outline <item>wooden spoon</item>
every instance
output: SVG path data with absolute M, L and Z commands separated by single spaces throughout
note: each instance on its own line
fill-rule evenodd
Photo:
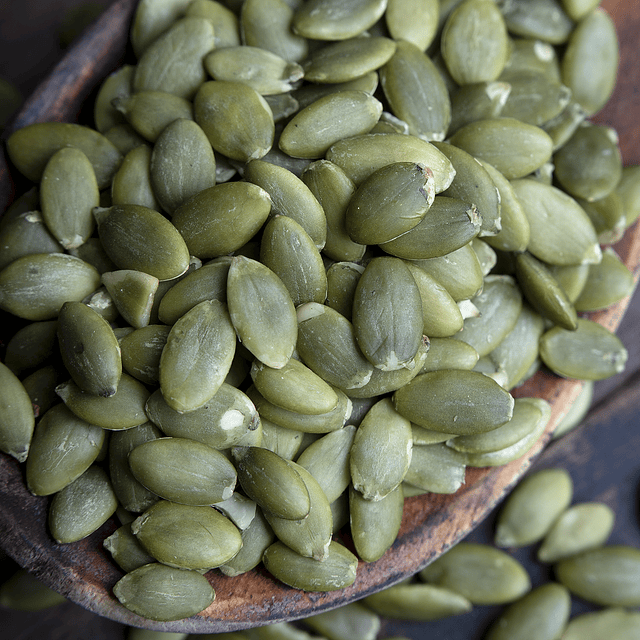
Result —
M 552 404 L 552 415 L 546 434 L 527 455 L 505 466 L 489 469 L 467 469 L 466 483 L 455 495 L 428 495 L 407 499 L 400 533 L 392 548 L 379 561 L 359 564 L 356 582 L 348 589 L 326 593 L 308 593 L 285 587 L 261 568 L 232 579 L 212 571 L 207 574 L 218 596 L 212 605 L 200 614 L 182 621 L 161 623 L 145 620 L 122 607 L 112 594 L 112 587 L 123 575 L 101 544 L 119 525 L 114 517 L 88 538 L 73 544 L 56 544 L 47 531 L 48 498 L 32 496 L 24 484 L 23 469 L 13 458 L 0 453 L 0 545 L 13 559 L 72 601 L 100 615 L 131 626 L 188 633 L 214 633 L 296 619 L 343 605 L 411 576 L 473 530 L 516 483 L 543 449 L 552 431 L 581 390 L 581 383 L 540 372 L 515 393 L 519 396 L 541 396 Z M 117 0 L 64 58 L 30 98 L 6 134 L 29 123 L 56 120 L 78 122 L 81 107 L 105 76 L 125 61 L 130 23 L 136 0 Z M 640 69 L 636 63 L 640 19 L 640 6 L 628 0 L 604 0 L 603 5 L 616 20 L 621 46 L 620 81 L 608 106 L 593 120 L 615 127 L 620 134 L 623 158 L 627 165 L 640 162 L 640 96 L 638 92 Z M 0 211 L 28 186 L 4 158 L 0 158 Z M 637 279 L 640 272 L 640 226 L 634 225 L 615 248 Z M 615 331 L 629 303 L 628 297 L 604 312 L 592 313 L 590 317 Z M 345 534 L 340 541 L 352 548 L 351 542 Z

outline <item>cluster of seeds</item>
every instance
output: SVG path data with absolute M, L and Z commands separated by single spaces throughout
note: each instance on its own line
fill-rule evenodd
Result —
M 432 1 L 245 0 L 238 8 L 209 0 L 140 0 L 130 33 L 136 64 L 125 65 L 102 83 L 94 107 L 95 128 L 69 123 L 35 123 L 12 133 L 6 147 L 17 170 L 40 186 L 17 199 L 0 225 L 0 308 L 28 322 L 9 341 L 0 374 L 1 401 L 0 448 L 26 464 L 26 484 L 35 495 L 52 495 L 49 528 L 58 542 L 74 542 L 92 533 L 117 511 L 123 524 L 104 544 L 127 574 L 113 588 L 119 601 L 142 616 L 158 620 L 182 619 L 209 607 L 215 595 L 204 573 L 213 568 L 233 577 L 263 564 L 272 575 L 291 587 L 312 591 L 338 590 L 354 583 L 358 560 L 378 560 L 396 539 L 407 495 L 454 492 L 464 483 L 466 467 L 501 465 L 525 454 L 545 431 L 551 408 L 542 398 L 514 398 L 509 392 L 544 365 L 561 376 L 595 381 L 622 371 L 628 353 L 613 333 L 578 313 L 605 308 L 630 294 L 635 279 L 613 250 L 599 246 L 618 239 L 640 212 L 640 172 L 623 168 L 615 132 L 586 120 L 604 104 L 615 84 L 618 46 L 612 20 L 593 3 L 539 2 L 540 12 L 523 1 L 466 0 L 439 4 Z M 348 523 L 356 555 L 332 536 Z M 35 425 L 32 402 L 43 414 Z

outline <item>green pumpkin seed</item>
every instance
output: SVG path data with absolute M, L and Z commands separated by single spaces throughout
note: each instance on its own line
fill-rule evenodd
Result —
M 620 240 L 624 233 L 626 226 L 626 220 L 625 216 L 624 205 L 615 189 L 605 196 L 597 200 L 591 202 L 578 197 L 576 200 L 591 220 L 597 233 L 598 239 L 601 244 L 613 244 Z
M 153 557 L 169 566 L 186 569 L 207 569 L 218 566 L 232 558 L 241 547 L 241 536 L 239 531 L 231 521 L 211 507 L 179 504 L 161 500 L 153 505 L 131 523 L 131 530 L 145 550 Z
M 503 8 L 503 12 L 506 24 L 510 32 L 521 37 L 538 39 L 553 44 L 562 44 L 567 40 L 574 26 L 573 22 L 563 9 L 563 4 L 558 0 L 536 0 L 530 1 L 516 0 Z
M 249 525 L 241 532 L 242 542 L 242 547 L 238 553 L 231 559 L 217 568 L 224 574 L 233 577 L 247 572 L 256 567 L 261 561 L 265 550 L 274 542 L 275 538 L 274 534 L 260 510 L 257 510 L 255 516 Z
M 214 150 L 229 158 L 243 162 L 264 156 L 272 147 L 274 138 L 274 125 L 272 111 L 262 96 L 250 86 L 239 82 L 219 81 L 209 81 L 201 85 L 194 99 L 194 113 L 195 119 L 207 136 Z M 242 109 L 238 111 L 238 105 L 242 105 Z
M 580 425 L 590 409 L 593 397 L 594 385 L 594 381 L 584 381 L 580 392 L 578 396 L 558 423 L 552 435 L 552 439 L 556 439 L 574 429 Z
M 204 57 L 214 46 L 213 25 L 206 19 L 188 16 L 177 21 L 145 49 L 138 62 L 133 80 L 133 88 L 135 92 L 146 91 L 164 91 L 188 99 L 192 98 L 206 78 L 203 62 Z
M 103 541 L 103 545 L 107 551 L 109 551 L 114 561 L 126 572 L 130 572 L 146 564 L 154 562 L 154 558 L 148 554 L 140 544 L 135 536 L 131 531 L 131 523 L 127 523 L 118 528 L 117 530 Z
M 320 98 L 300 111 L 286 124 L 279 138 L 279 146 L 282 151 L 295 158 L 322 158 L 332 144 L 346 137 L 368 133 L 378 120 L 382 111 L 382 104 L 374 97 L 363 91 L 339 91 Z
M 118 171 L 114 176 L 111 191 L 112 204 L 138 204 L 152 209 L 159 210 L 160 206 L 152 189 L 150 172 L 151 150 L 144 144 L 131 150 L 125 157 Z
M 640 600 L 640 572 L 638 568 L 640 561 L 640 551 L 633 547 L 622 545 L 610 545 L 589 550 L 558 562 L 554 568 L 557 579 L 574 594 L 590 602 L 603 606 L 637 607 Z
M 574 332 L 557 327 L 549 330 L 540 338 L 540 355 L 543 361 L 552 371 L 564 377 L 588 380 L 601 380 L 623 371 L 628 357 L 628 352 L 617 336 L 599 324 L 585 318 L 578 318 L 578 327 Z
M 292 92 L 299 105 L 300 109 L 307 107 L 312 103 L 321 98 L 336 92 L 343 91 L 363 91 L 373 96 L 378 86 L 379 79 L 377 71 L 372 71 L 354 79 L 346 82 L 320 84 L 306 83 Z
M 394 542 L 400 530 L 404 501 L 403 487 L 399 485 L 379 500 L 368 500 L 352 486 L 349 491 L 349 507 L 350 529 L 356 551 L 359 557 L 366 562 L 374 562 L 382 557 Z
M 456 302 L 472 298 L 481 291 L 483 284 L 483 277 L 482 268 L 478 258 L 470 243 L 445 255 L 433 258 L 413 261 L 414 265 L 429 274 L 444 287 Z
M 607 101 L 611 95 L 615 84 L 619 58 L 618 41 L 614 22 L 603 9 L 597 8 L 581 21 L 571 33 L 567 45 L 567 49 L 562 60 L 562 80 L 571 90 L 573 97 L 585 110 L 588 116 L 596 113 Z
M 388 134 L 365 134 L 339 141 L 329 148 L 326 159 L 338 165 L 355 184 L 359 185 L 377 169 L 396 162 L 411 162 L 428 167 L 433 172 L 435 183 L 435 193 L 440 193 L 449 187 L 455 175 L 455 170 L 448 159 L 430 143 L 417 137 L 390 133 Z
M 126 64 L 121 67 L 109 75 L 101 84 L 96 97 L 93 111 L 95 127 L 100 133 L 104 133 L 114 126 L 124 123 L 125 119 L 122 113 L 117 110 L 112 103 L 115 99 L 131 95 L 133 75 L 135 71 L 135 65 Z
M 173 568 L 160 563 L 151 563 L 128 573 L 116 583 L 113 590 L 120 603 L 133 612 L 148 619 L 162 621 L 179 620 L 196 614 L 208 607 L 216 597 L 214 591 L 207 579 L 196 571 Z
M 394 406 L 399 413 L 411 421 L 428 429 L 461 435 L 466 435 L 490 431 L 511 419 L 514 402 L 513 398 L 493 380 L 477 372 L 460 370 L 441 370 L 418 375 L 404 387 L 396 391 L 393 396 Z M 478 398 L 478 404 L 469 402 L 468 398 Z
M 288 92 L 303 75 L 303 71 L 299 64 L 288 62 L 276 54 L 261 48 L 249 46 L 234 46 L 221 49 L 215 49 L 206 56 L 204 60 L 205 67 L 209 73 L 215 80 L 239 82 L 245 83 L 254 89 L 263 96 Z
M 68 301 L 81 301 L 99 286 L 100 275 L 94 267 L 80 259 L 66 254 L 57 253 L 25 255 L 13 261 L 0 272 L 0 308 L 28 320 L 36 321 L 56 318 L 63 304 Z
M 255 406 L 243 392 L 223 382 L 217 392 L 200 408 L 190 412 L 180 413 L 172 409 L 166 402 L 160 390 L 156 390 L 149 398 L 146 404 L 146 411 L 150 420 L 159 426 L 166 435 L 181 438 L 187 438 L 201 442 L 215 449 L 225 449 L 236 444 L 246 434 L 257 430 L 260 421 Z
M 387 100 L 394 115 L 408 124 L 410 134 L 429 140 L 443 140 L 448 129 L 451 118 L 451 105 L 446 85 L 438 70 L 431 60 L 418 46 L 406 41 L 398 41 L 393 57 L 380 69 L 380 82 Z
M 279 215 L 272 218 L 265 226 L 262 232 L 260 251 L 261 262 L 270 269 L 281 279 L 288 291 L 295 306 L 308 302 L 324 303 L 327 293 L 327 278 L 321 255 L 310 236 L 301 225 L 291 218 Z
M 470 370 L 474 368 L 477 363 L 479 356 L 475 348 L 464 342 L 447 337 L 431 337 L 429 351 L 421 370 L 422 373 L 444 369 L 461 369 Z
M 601 199 L 610 193 L 620 181 L 622 170 L 622 162 L 617 133 L 609 127 L 583 123 L 570 138 L 555 154 L 553 159 L 555 167 L 554 174 L 560 185 L 571 195 L 590 201 Z
M 34 495 L 50 495 L 59 491 L 78 478 L 91 466 L 98 456 L 105 439 L 105 433 L 102 428 L 88 423 L 73 415 L 64 404 L 58 404 L 43 415 L 33 434 L 26 467 L 27 486 Z
M 436 442 L 437 438 L 431 438 L 432 444 L 414 446 L 411 463 L 404 479 L 406 484 L 427 492 L 442 494 L 453 494 L 464 484 L 466 468 L 464 455 L 449 448 L 443 442 Z
M 247 388 L 247 394 L 254 404 L 262 417 L 280 426 L 310 434 L 319 434 L 328 433 L 342 428 L 351 414 L 352 406 L 350 398 L 338 388 L 331 387 L 338 397 L 338 402 L 335 408 L 328 412 L 321 414 L 314 414 L 293 412 L 273 404 L 264 399 L 254 386 Z
M 376 403 L 366 414 L 356 433 L 350 456 L 350 469 L 353 486 L 368 500 L 380 500 L 400 485 L 407 472 L 411 459 L 412 439 L 410 422 L 399 414 L 394 408 L 390 399 L 386 398 Z
M 141 424 L 147 421 L 144 406 L 150 393 L 142 383 L 123 372 L 116 393 L 108 397 L 101 397 L 86 393 L 71 381 L 61 384 L 56 388 L 56 392 L 71 411 L 81 419 L 109 430 L 116 430 L 127 429 Z
M 640 213 L 640 171 L 634 166 L 623 167 L 622 174 L 620 181 L 616 187 L 615 192 L 620 198 L 626 221 L 625 226 L 628 227 L 635 221 Z
M 381 243 L 380 247 L 387 253 L 409 260 L 423 260 L 445 256 L 468 244 L 481 230 L 482 219 L 475 205 L 443 195 L 437 195 L 422 220 L 414 227 L 402 235 L 387 242 Z
M 488 0 L 465 0 L 447 17 L 442 34 L 441 51 L 448 70 L 456 82 L 461 85 L 479 82 L 497 80 L 506 63 L 508 54 L 508 42 L 507 29 L 502 15 L 496 4 Z M 482 31 L 486 36 L 479 40 L 476 34 Z
M 134 331 L 120 341 L 123 369 L 130 375 L 147 384 L 154 385 L 158 383 L 160 357 L 166 341 L 170 328 L 163 325 L 148 325 Z
M 633 275 L 612 248 L 608 247 L 603 252 L 603 257 L 600 264 L 589 265 L 589 273 L 584 288 L 575 303 L 576 311 L 592 311 L 606 308 L 631 294 L 634 288 Z
M 450 589 L 460 594 L 474 604 L 504 604 L 517 600 L 530 591 L 531 581 L 524 567 L 514 558 L 504 552 L 487 545 L 464 542 L 460 542 L 446 552 L 419 573 L 421 579 L 431 584 Z
M 141 484 L 160 497 L 177 503 L 198 506 L 210 505 L 230 498 L 236 483 L 236 471 L 224 455 L 202 443 L 188 439 L 167 437 L 156 439 L 139 445 L 133 449 L 129 455 L 129 463 L 134 476 Z
M 452 439 L 459 437 L 452 434 L 445 434 L 441 432 L 433 431 L 424 428 L 412 423 L 412 436 L 414 446 L 437 444 Z M 411 486 L 404 482 L 405 489 Z
M 605 636 L 611 640 L 624 640 L 638 634 L 640 630 L 640 613 L 619 608 L 608 608 L 603 610 L 577 615 L 571 619 L 563 635 L 566 640 L 593 640 Z
M 357 559 L 348 549 L 333 540 L 329 546 L 329 552 L 326 558 L 321 562 L 301 556 L 281 542 L 277 542 L 267 548 L 264 554 L 263 561 L 267 570 L 277 579 L 294 588 L 309 591 L 330 591 L 342 589 L 354 583 L 356 577 Z
M 568 508 L 555 522 L 546 535 L 538 551 L 538 559 L 543 562 L 554 562 L 577 554 L 590 549 L 599 547 L 605 544 L 613 528 L 615 515 L 612 509 L 604 503 L 592 502 L 590 503 L 579 503 Z
M 58 150 L 48 161 L 43 172 L 40 187 L 40 196 L 42 207 L 42 215 L 46 225 L 63 247 L 70 249 L 79 246 L 92 235 L 95 224 L 91 209 L 99 205 L 99 193 L 95 173 L 90 161 L 80 149 L 69 147 Z
M 388 257 L 379 257 L 369 262 L 358 282 L 354 296 L 352 320 L 355 338 L 364 356 L 376 367 L 384 371 L 392 371 L 402 368 L 412 368 L 412 361 L 416 354 L 421 343 L 423 323 L 421 297 L 414 278 L 401 260 Z
M 301 362 L 292 358 L 285 366 L 279 369 L 273 369 L 259 362 L 254 362 L 251 368 L 251 377 L 256 387 L 263 397 L 271 403 L 290 411 L 301 413 L 319 414 L 326 413 L 334 409 L 338 403 L 338 396 L 331 386 L 314 373 Z
M 495 545 L 502 547 L 520 547 L 540 541 L 547 533 L 555 521 L 567 508 L 571 502 L 573 491 L 572 479 L 564 469 L 547 469 L 527 476 L 510 495 L 499 514 L 496 526 Z
M 381 621 L 377 615 L 359 603 L 353 602 L 333 610 L 306 617 L 304 620 L 304 624 L 323 636 L 331 640 L 339 640 L 346 637 L 356 640 L 374 640 L 381 626 Z
M 382 16 L 386 8 L 386 2 L 379 0 L 358 0 L 347 5 L 336 0 L 312 0 L 296 9 L 293 17 L 292 28 L 294 32 L 307 38 L 321 40 L 342 40 L 356 36 L 373 26 Z
M 189 2 L 185 0 L 141 0 L 135 11 L 130 36 L 135 55 L 138 59 L 146 47 L 170 27 L 184 12 Z
M 298 339 L 296 348 L 303 362 L 313 371 L 330 384 L 345 390 L 364 386 L 371 378 L 373 366 L 362 354 L 357 343 L 353 325 L 344 316 L 327 306 L 312 302 L 300 306 L 297 311 L 298 319 Z
M 530 240 L 527 249 L 537 258 L 548 264 L 555 265 L 574 265 L 584 263 L 598 263 L 601 258 L 601 252 L 593 225 L 584 211 L 573 198 L 556 187 L 526 178 L 511 182 L 517 197 L 522 205 L 530 226 Z
M 215 184 L 215 160 L 211 144 L 201 128 L 193 120 L 176 119 L 165 128 L 155 142 L 150 161 L 150 173 L 153 192 L 164 210 L 171 215 L 183 204 L 193 196 Z
M 63 253 L 64 249 L 48 229 L 40 212 L 34 211 L 18 215 L 0 228 L 0 244 L 3 250 L 0 260 L 0 271 L 16 259 L 25 255 L 37 253 Z
M 520 640 L 526 638 L 532 640 L 549 640 L 560 637 L 568 622 L 571 608 L 571 599 L 568 590 L 561 585 L 551 582 L 535 589 L 516 602 L 510 605 L 491 626 L 486 636 L 487 640 Z
M 51 534 L 58 543 L 66 543 L 75 542 L 88 536 L 104 524 L 115 512 L 117 504 L 117 500 L 106 472 L 100 467 L 92 465 L 84 473 L 53 496 L 49 508 L 48 523 Z
M 572 98 L 563 111 L 556 117 L 541 125 L 551 138 L 553 142 L 553 150 L 557 151 L 568 141 L 578 128 L 585 120 L 587 116 L 585 109 Z
M 295 309 L 286 287 L 275 273 L 259 262 L 242 256 L 234 257 L 228 272 L 227 299 L 231 321 L 242 343 L 263 363 L 274 368 L 280 368 L 286 364 L 291 356 L 295 347 L 298 329 Z
M 98 224 L 98 232 L 104 248 L 108 255 L 120 269 L 129 269 L 143 272 L 163 280 L 175 278 L 183 274 L 189 266 L 189 251 L 178 230 L 163 216 L 158 212 L 139 205 L 115 205 L 109 208 L 98 208 L 93 211 Z
M 237 46 L 240 44 L 239 21 L 237 17 L 232 10 L 217 2 L 212 2 L 209 0 L 195 0 L 186 7 L 185 15 L 189 17 L 200 17 L 208 19 L 212 24 L 214 32 L 214 41 L 216 50 L 226 47 Z
M 265 517 L 278 539 L 300 555 L 324 562 L 327 558 L 332 537 L 333 530 L 332 513 L 328 500 L 320 485 L 310 473 L 303 467 L 290 461 L 291 466 L 299 475 L 307 488 L 310 504 L 308 514 L 301 519 L 282 518 L 265 510 Z
M 355 37 L 331 43 L 312 52 L 303 63 L 305 79 L 311 82 L 322 84 L 348 82 L 377 69 L 384 65 L 394 54 L 396 47 L 396 43 L 388 38 L 377 36 L 369 37 Z
M 382 590 L 363 599 L 365 605 L 384 617 L 420 621 L 436 620 L 469 612 L 472 608 L 471 602 L 461 595 L 452 590 L 430 584 L 411 583 L 395 585 Z
M 465 125 L 478 120 L 499 117 L 511 90 L 511 86 L 509 82 L 499 80 L 491 82 L 481 82 L 463 85 L 452 89 L 450 97 L 451 103 L 451 122 L 447 133 L 452 134 Z
M 375 171 L 361 183 L 349 201 L 345 214 L 345 228 L 353 241 L 362 244 L 375 244 L 386 243 L 407 233 L 423 221 L 434 201 L 435 191 L 433 172 L 423 165 L 406 162 L 389 164 Z
M 349 320 L 352 320 L 353 301 L 356 287 L 359 280 L 364 270 L 364 266 L 351 262 L 336 262 L 327 269 L 327 289 L 326 304 Z
M 551 157 L 553 144 L 551 139 L 541 128 L 510 118 L 490 118 L 469 123 L 457 130 L 449 140 L 451 144 L 462 149 L 475 157 L 492 165 L 509 180 L 520 178 L 536 170 Z
M 272 52 L 284 59 L 293 62 L 300 62 L 306 58 L 309 48 L 307 40 L 293 32 L 291 26 L 294 14 L 295 4 L 291 6 L 284 0 L 245 0 L 240 9 L 240 16 L 242 36 L 246 45 L 258 47 Z
M 129 511 L 139 513 L 145 510 L 159 500 L 158 496 L 139 483 L 132 473 L 128 458 L 131 451 L 138 446 L 144 443 L 161 437 L 161 432 L 150 422 L 146 422 L 136 427 L 112 433 L 109 442 L 109 473 L 114 491 L 123 507 Z
M 137 270 L 120 270 L 103 273 L 101 279 L 119 313 L 128 324 L 137 329 L 147 326 L 150 322 L 155 296 L 159 286 L 158 278 Z
M 30 398 L 26 390 L 20 380 L 4 363 L 0 363 L 0 390 L 0 407 L 2 408 L 0 422 L 0 450 L 16 458 L 19 462 L 23 462 L 27 459 L 35 425 L 34 413 Z
M 293 460 L 296 456 L 302 444 L 303 432 L 284 427 L 261 417 L 262 435 L 262 441 L 261 446 L 275 453 L 281 457 L 288 460 Z
M 28 376 L 22 379 L 22 383 L 30 398 L 32 405 L 34 414 L 36 417 L 44 415 L 56 402 L 58 398 L 55 392 L 55 388 L 60 381 L 60 371 L 53 365 L 49 365 L 36 370 Z
M 243 182 L 228 182 L 205 189 L 194 195 L 175 211 L 172 221 L 184 239 L 191 253 L 202 259 L 213 258 L 226 255 L 239 249 L 251 240 L 267 219 L 272 203 L 268 193 L 259 186 Z M 233 228 L 233 233 L 228 233 L 229 228 Z
M 478 160 L 488 173 L 499 193 L 500 209 L 500 221 L 501 229 L 497 234 L 484 237 L 485 241 L 492 247 L 504 251 L 523 251 L 528 245 L 530 238 L 530 229 L 528 220 L 511 184 L 500 172 L 487 162 Z
M 385 23 L 392 38 L 397 41 L 405 41 L 415 44 L 422 52 L 427 49 L 435 37 L 437 32 L 439 11 L 439 3 L 432 0 L 389 0 L 385 14 Z
M 100 274 L 117 269 L 116 265 L 113 262 L 107 255 L 99 239 L 94 237 L 88 239 L 85 243 L 74 249 L 68 251 L 73 256 L 79 258 L 96 268 Z
M 219 389 L 229 371 L 235 350 L 236 338 L 229 314 L 224 306 L 217 299 L 200 303 L 183 315 L 173 326 L 169 334 L 160 359 L 159 380 L 163 396 L 169 406 L 177 411 L 191 411 L 204 405 Z
M 310 498 L 308 488 L 293 462 L 284 459 L 269 450 L 256 447 L 234 447 L 233 452 L 238 475 L 238 480 L 247 496 L 256 502 L 267 513 L 274 513 L 281 519 L 288 519 L 294 521 L 308 517 L 310 506 Z
M 122 160 L 122 155 L 111 142 L 101 134 L 85 126 L 71 123 L 48 122 L 30 124 L 12 133 L 7 140 L 7 151 L 11 160 L 18 170 L 30 180 L 36 183 L 40 180 L 47 163 L 57 150 L 70 146 L 75 147 L 84 153 L 92 164 L 99 190 L 108 187 L 114 174 Z
M 137 133 L 132 126 L 127 123 L 123 123 L 115 126 L 105 132 L 104 136 L 119 152 L 123 157 L 136 147 L 146 145 L 144 138 Z

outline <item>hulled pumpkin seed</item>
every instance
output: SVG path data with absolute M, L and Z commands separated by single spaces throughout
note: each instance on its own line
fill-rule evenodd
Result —
M 502 547 L 517 547 L 535 543 L 543 538 L 557 519 L 570 504 L 573 493 L 573 485 L 570 475 L 563 469 L 547 469 L 535 473 L 522 480 L 508 498 L 500 512 L 496 526 L 495 545 Z
M 516 0 L 503 8 L 504 17 L 509 31 L 518 36 L 537 39 L 554 44 L 562 44 L 566 41 L 574 26 L 573 22 L 565 12 L 562 3 L 558 0 L 535 0 L 531 2 Z
M 612 640 L 623 640 L 637 634 L 640 630 L 640 613 L 612 607 L 598 611 L 577 615 L 570 620 L 563 635 L 566 640 L 594 640 L 604 635 Z
M 474 604 L 504 604 L 517 600 L 529 592 L 532 583 L 525 569 L 516 559 L 504 552 L 487 545 L 464 542 L 460 542 L 418 573 L 421 579 L 431 584 L 450 589 L 464 597 Z
M 439 3 L 432 0 L 388 0 L 385 15 L 385 23 L 392 38 L 397 41 L 406 41 L 415 44 L 420 50 L 425 51 L 436 36 L 438 24 Z
M 637 607 L 640 600 L 640 572 L 638 568 L 640 561 L 640 551 L 633 547 L 622 545 L 608 545 L 599 548 L 588 550 L 556 563 L 554 570 L 558 580 L 574 594 L 590 602 L 603 606 Z
M 360 0 L 346 5 L 337 0 L 311 0 L 296 10 L 293 17 L 292 28 L 294 32 L 307 38 L 321 40 L 343 40 L 360 34 L 374 25 L 383 14 L 386 8 L 386 2 L 382 0 Z
M 27 458 L 35 426 L 34 412 L 29 395 L 18 377 L 4 363 L 0 363 L 0 378 L 1 382 L 0 405 L 2 409 L 0 421 L 0 450 L 14 457 L 20 462 L 24 462 Z
M 437 437 L 423 438 L 422 442 L 430 440 L 431 444 L 418 445 L 414 446 L 411 462 L 404 479 L 406 484 L 424 491 L 443 494 L 453 494 L 464 484 L 466 467 L 465 456 L 447 447 L 443 442 L 439 442 Z M 449 433 L 447 439 L 453 436 Z
M 115 562 L 126 572 L 130 572 L 146 564 L 154 562 L 154 558 L 148 554 L 140 544 L 135 536 L 131 531 L 131 523 L 127 523 L 118 528 L 116 531 L 104 540 L 103 545 L 110 553 Z
M 113 590 L 120 603 L 130 610 L 148 619 L 163 621 L 183 619 L 200 612 L 212 603 L 215 597 L 215 592 L 206 578 L 196 571 L 175 568 L 159 563 L 150 563 L 128 573 L 116 583 Z

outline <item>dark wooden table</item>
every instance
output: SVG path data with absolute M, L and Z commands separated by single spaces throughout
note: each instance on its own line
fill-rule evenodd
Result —
M 640 293 L 635 293 L 618 333 L 629 351 L 629 360 L 625 372 L 596 385 L 592 409 L 581 427 L 548 447 L 533 469 L 557 466 L 569 470 L 574 483 L 574 502 L 597 500 L 608 504 L 616 511 L 616 523 L 610 542 L 640 546 L 639 498 L 640 494 L 640 434 L 638 413 L 640 409 Z M 85 0 L 6 0 L 0 6 L 0 76 L 16 82 L 25 96 L 29 95 L 59 59 L 64 51 L 59 41 L 59 30 L 65 10 L 84 4 Z M 118 640 L 126 637 L 126 626 L 99 617 L 72 603 L 66 603 L 36 614 L 12 611 L 0 607 L 0 639 L 23 640 L 86 640 Z M 428 637 L 452 640 L 480 640 L 487 626 L 500 611 L 502 607 L 476 607 L 471 613 L 432 623 L 412 623 L 385 621 L 380 635 L 403 635 L 416 640 Z M 535 561 L 535 546 L 513 552 L 530 573 L 534 587 L 553 578 L 550 569 Z M 491 542 L 495 516 L 494 511 L 467 539 L 487 543 Z M 626 107 L 633 111 L 628 121 L 637 124 L 640 117 L 638 89 L 636 85 L 631 92 L 637 101 Z M 627 154 L 625 162 L 640 163 L 640 144 L 634 139 L 634 153 Z M 592 609 L 588 604 L 574 599 L 573 614 Z M 606 110 L 599 117 L 605 122 L 617 115 Z M 0 567 L 12 568 L 11 561 L 4 561 Z M 630 37 L 637 39 L 637 30 Z M 628 24 L 630 34 L 634 24 Z M 106 6 L 108 1 L 97 2 Z

